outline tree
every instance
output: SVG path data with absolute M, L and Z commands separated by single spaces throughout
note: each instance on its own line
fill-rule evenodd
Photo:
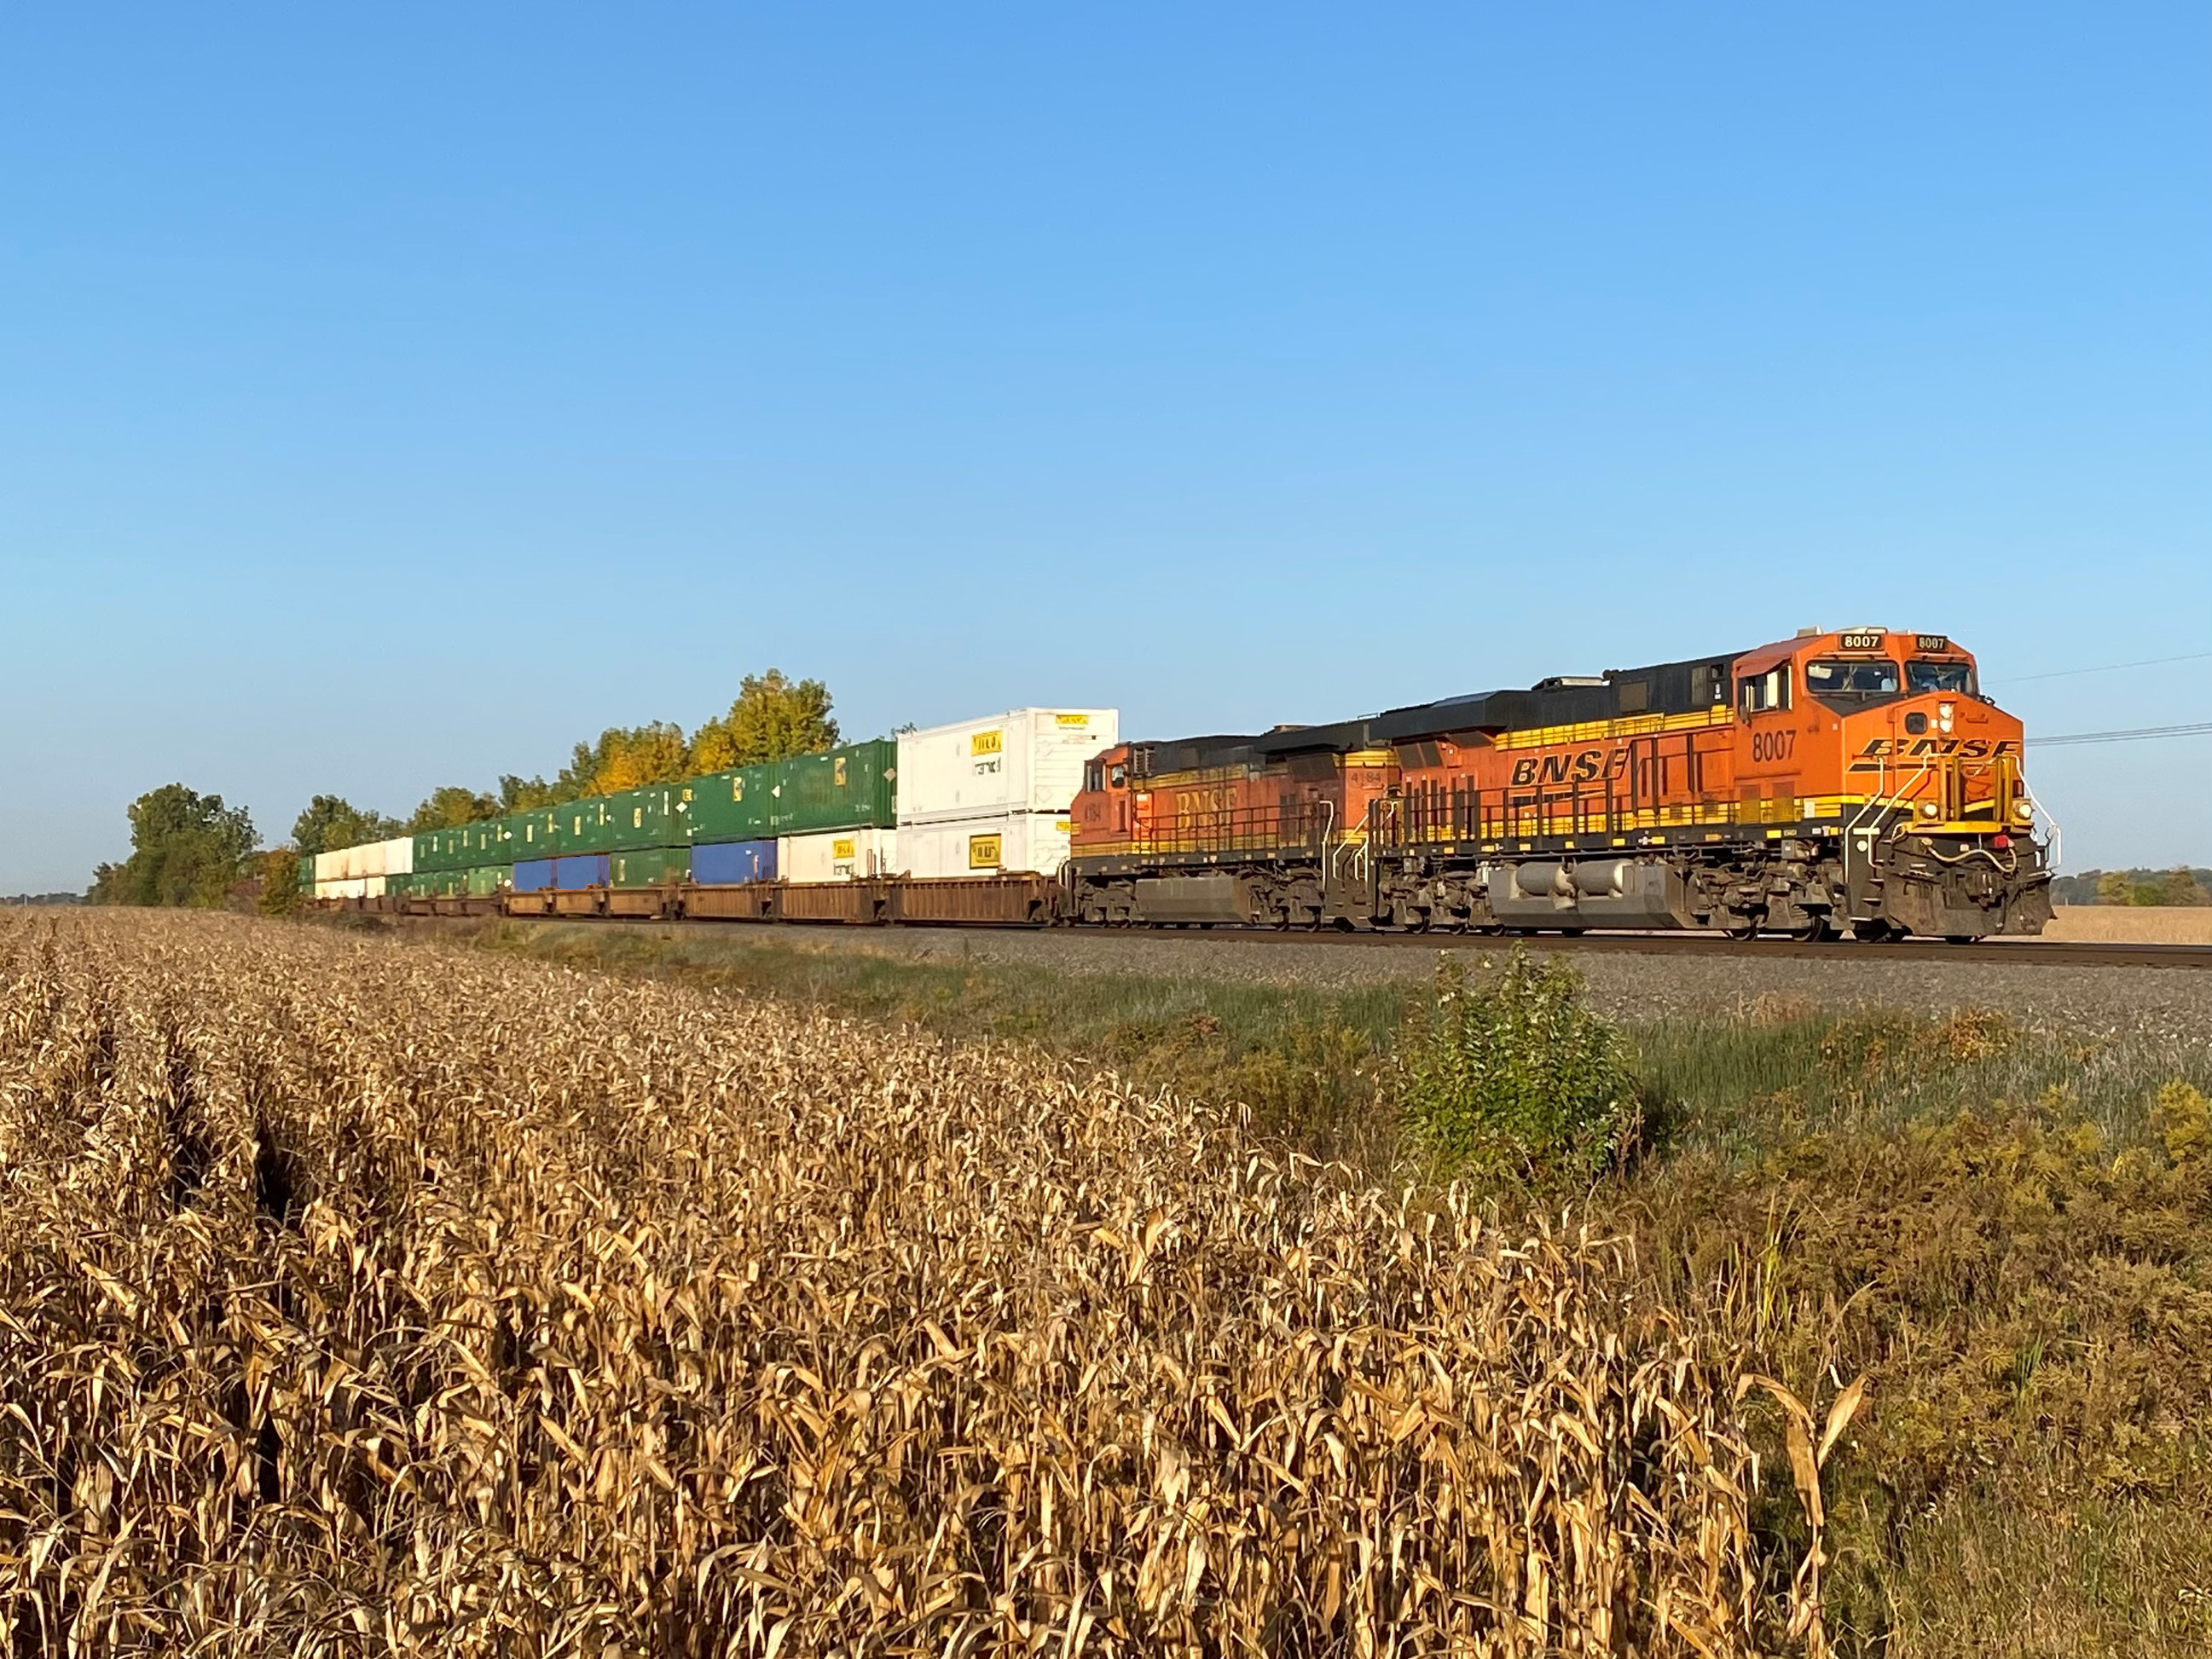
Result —
M 99 866 L 90 896 L 95 902 L 179 907 L 214 907 L 224 904 L 233 884 L 245 877 L 258 839 L 245 808 L 228 808 L 219 795 L 204 796 L 177 782 L 143 794 L 129 809 L 133 852 L 123 864 Z
M 515 775 L 502 775 L 498 781 L 498 795 L 501 811 L 507 814 L 522 812 L 556 804 L 555 790 L 539 775 L 526 779 Z
M 295 913 L 313 884 L 312 860 L 287 847 L 265 852 L 260 860 L 261 887 L 256 906 L 263 915 L 280 915 Z
M 632 728 L 607 728 L 595 742 L 575 744 L 570 764 L 562 771 L 552 787 L 556 800 L 568 800 L 661 782 L 675 781 L 691 775 L 688 748 L 681 727 L 671 723 L 654 722 Z
M 416 809 L 400 832 L 412 835 L 470 823 L 500 816 L 501 804 L 495 797 L 459 786 L 451 785 L 436 787 Z
M 839 743 L 838 723 L 830 715 L 833 700 L 823 682 L 814 678 L 792 683 L 780 670 L 771 669 L 761 676 L 747 675 L 742 679 L 739 695 L 725 715 L 703 724 L 692 740 L 688 767 L 694 775 L 765 763 L 827 750 Z
M 2096 889 L 2096 903 L 2102 905 L 2128 905 L 2133 902 L 2133 884 L 2125 872 L 2115 871 L 2102 873 L 2098 879 Z
M 404 831 L 399 823 L 375 811 L 356 809 L 341 797 L 317 794 L 295 821 L 292 835 L 293 846 L 300 854 L 309 857 L 325 851 L 395 837 Z

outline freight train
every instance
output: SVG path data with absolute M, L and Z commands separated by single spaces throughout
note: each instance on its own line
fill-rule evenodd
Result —
M 2044 820 L 2021 774 L 2022 726 L 1980 691 L 1975 659 L 1946 635 L 1869 628 L 1820 631 L 1747 650 L 1448 699 L 1327 725 L 1159 741 L 1121 742 L 1114 710 L 1028 710 L 838 751 L 415 838 L 380 896 L 347 890 L 343 854 L 317 860 L 320 902 L 539 915 L 1480 932 L 1686 931 L 1868 939 L 2037 934 L 2051 916 Z

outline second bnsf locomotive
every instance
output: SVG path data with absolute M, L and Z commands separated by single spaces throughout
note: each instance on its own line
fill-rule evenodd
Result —
M 1974 658 L 1945 635 L 1864 629 L 1808 634 L 1755 649 L 1446 700 L 1327 726 L 1119 745 L 1091 761 L 1075 805 L 1066 905 L 1077 922 L 1579 932 L 1595 927 L 1869 939 L 2036 934 L 2051 917 L 2048 869 L 2021 769 L 2022 726 L 1980 694 Z

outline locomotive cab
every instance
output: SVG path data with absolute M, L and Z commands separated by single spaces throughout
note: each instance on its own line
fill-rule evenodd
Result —
M 1975 659 L 1944 635 L 1861 629 L 1803 637 L 1745 656 L 1737 665 L 1738 717 L 1746 730 L 1736 767 L 1744 821 L 1825 816 L 1822 798 L 1831 795 L 1869 818 L 1905 812 L 1917 829 L 1952 835 L 2011 835 L 2032 826 L 2033 809 L 2021 778 L 2021 724 L 1980 694 Z
M 1837 914 L 1864 935 L 1895 930 L 1964 938 L 1991 932 L 2035 932 L 2049 916 L 2047 877 L 2033 835 L 2034 805 L 2021 774 L 2022 726 L 1980 692 L 1975 659 L 1945 635 L 1866 629 L 1809 635 L 1747 654 L 1736 663 L 1738 822 L 1801 824 L 1823 819 L 1839 823 L 1844 893 Z
M 1085 850 L 1096 852 L 1108 843 L 1128 842 L 1135 828 L 1133 817 L 1136 793 L 1131 787 L 1130 745 L 1124 744 L 1103 752 L 1085 764 L 1082 787 L 1073 805 L 1073 850 L 1079 854 Z

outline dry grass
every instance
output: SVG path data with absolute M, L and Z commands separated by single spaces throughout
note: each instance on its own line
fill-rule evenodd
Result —
M 1238 1124 L 1018 1048 L 971 1046 L 678 989 L 226 918 L 102 913 L 0 925 L 0 1626 L 18 1653 L 1468 1653 L 1819 1651 L 1819 1466 L 1855 1398 L 1822 1419 L 1743 1373 L 1725 1344 L 1640 1302 L 1615 1248 L 1600 1240 L 1504 1239 L 1453 1202 L 1415 1209 L 1334 1169 L 1265 1152 Z M 1815 1529 L 1797 1560 L 1761 1552 L 1747 1408 L 1782 1425 L 1783 1466 Z
M 2043 939 L 2068 941 L 2212 945 L 2212 908 L 2069 905 L 2056 907 L 2054 919 L 2041 935 Z

